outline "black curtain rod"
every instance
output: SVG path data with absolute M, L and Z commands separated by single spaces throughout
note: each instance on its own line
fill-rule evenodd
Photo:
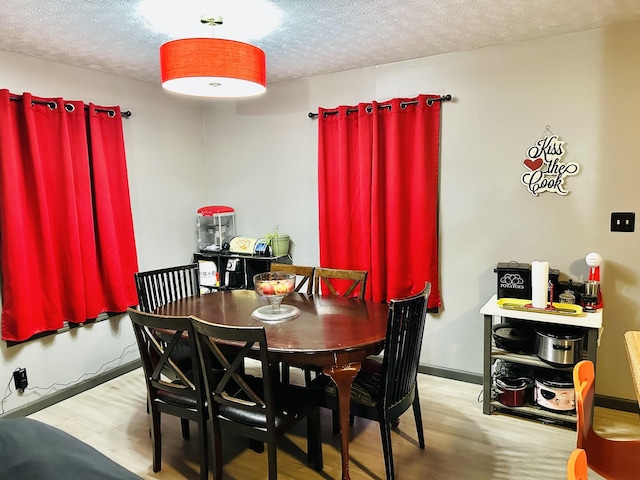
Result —
M 427 99 L 427 105 L 431 106 L 434 102 L 439 101 L 441 102 L 450 101 L 452 98 L 450 94 L 446 94 L 446 95 L 434 98 Z M 418 99 L 413 101 L 407 101 L 400 104 L 403 108 L 408 105 L 418 104 Z M 318 113 L 309 112 L 307 117 L 314 119 L 318 117 Z M 391 109 L 391 104 L 379 104 L 377 108 L 386 108 Z M 338 110 L 333 111 L 328 111 L 323 114 L 328 115 L 338 114 Z M 357 112 L 357 109 L 348 109 L 346 113 L 348 114 Z M 367 105 L 366 111 L 370 113 L 372 107 Z
M 57 108 L 57 103 L 53 101 L 32 100 L 31 103 L 34 104 L 48 105 L 52 109 Z M 102 113 L 106 113 L 112 116 L 116 115 L 114 110 L 96 108 L 96 111 Z M 121 116 L 127 118 L 128 118 L 132 115 L 131 111 L 121 111 Z M 63 107 L 68 111 L 72 111 L 74 105 L 68 104 Z M 22 97 L 10 96 L 10 100 L 22 100 Z M 89 107 L 88 105 L 83 105 L 86 111 Z

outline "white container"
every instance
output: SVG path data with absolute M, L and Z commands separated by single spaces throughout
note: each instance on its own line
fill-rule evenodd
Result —
M 226 206 L 206 206 L 199 209 L 196 222 L 198 237 L 198 251 L 203 252 L 217 252 L 222 250 L 224 244 L 229 242 L 235 235 L 235 214 L 233 208 Z

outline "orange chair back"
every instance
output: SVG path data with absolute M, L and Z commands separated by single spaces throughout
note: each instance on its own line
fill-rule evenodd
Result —
M 582 449 L 576 448 L 571 453 L 567 463 L 567 480 L 588 480 L 588 469 L 586 452 Z
M 573 379 L 575 394 L 577 425 L 577 443 L 576 447 L 584 449 L 589 437 L 589 433 L 592 429 L 592 419 L 594 392 L 595 373 L 592 361 L 581 361 L 573 368 Z
M 577 437 L 576 447 L 584 450 L 589 468 L 601 476 L 611 480 L 637 480 L 640 476 L 640 440 L 613 439 L 602 436 L 593 429 L 592 419 L 594 410 L 595 382 L 594 364 L 588 360 L 584 360 L 575 365 L 573 372 L 573 377 L 576 403 Z

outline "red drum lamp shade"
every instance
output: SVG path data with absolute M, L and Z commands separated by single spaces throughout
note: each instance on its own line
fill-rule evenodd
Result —
M 188 95 L 206 97 L 242 97 L 258 95 L 266 91 L 266 78 L 265 55 L 261 49 L 252 45 L 234 40 L 211 38 L 186 38 L 167 42 L 160 47 L 160 58 L 161 80 L 164 88 L 173 92 Z

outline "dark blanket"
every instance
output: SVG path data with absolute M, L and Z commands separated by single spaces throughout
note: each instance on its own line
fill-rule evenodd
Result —
M 29 418 L 17 418 L 13 419 L 0 419 L 0 479 L 21 480 L 68 480 L 72 479 L 93 480 L 141 480 L 141 478 L 117 464 L 92 447 L 72 436 L 56 428 Z

